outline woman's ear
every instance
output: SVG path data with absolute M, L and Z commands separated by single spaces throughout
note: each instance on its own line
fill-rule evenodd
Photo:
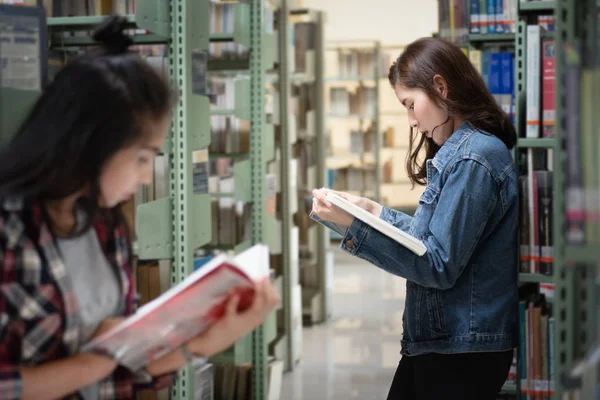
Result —
M 443 98 L 447 98 L 448 94 L 448 87 L 446 81 L 441 75 L 437 74 L 433 77 L 433 81 L 434 89 L 440 93 L 440 94 Z

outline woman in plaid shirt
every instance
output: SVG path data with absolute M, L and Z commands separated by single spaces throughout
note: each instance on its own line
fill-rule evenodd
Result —
M 191 356 L 207 357 L 223 350 L 260 324 L 279 301 L 275 288 L 267 281 L 260 285 L 252 307 L 247 312 L 237 312 L 237 298 L 229 300 L 226 316 L 206 332 L 134 374 L 107 357 L 77 351 L 83 344 L 121 321 L 134 311 L 134 290 L 131 271 L 128 229 L 118 206 L 134 195 L 140 185 L 152 182 L 154 159 L 167 136 L 174 99 L 167 84 L 145 61 L 127 50 L 132 41 L 123 34 L 125 19 L 111 16 L 95 33 L 94 38 L 103 44 L 102 48 L 70 62 L 46 89 L 12 141 L 0 156 L 0 399 L 35 398 L 127 399 L 133 397 L 137 385 L 156 387 L 168 386 L 174 373 L 184 366 Z

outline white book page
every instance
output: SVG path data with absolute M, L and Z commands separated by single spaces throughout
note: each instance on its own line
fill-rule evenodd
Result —
M 236 265 L 250 278 L 255 281 L 258 281 L 268 277 L 270 272 L 270 259 L 268 246 L 262 244 L 258 244 L 245 251 L 235 257 Z
M 362 221 L 374 228 L 385 235 L 395 240 L 416 254 L 422 256 L 427 250 L 424 244 L 419 240 L 407 234 L 396 227 L 370 213 L 340 196 L 332 192 L 327 192 L 327 200 Z

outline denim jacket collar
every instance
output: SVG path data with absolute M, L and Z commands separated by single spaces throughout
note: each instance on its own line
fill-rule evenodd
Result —
M 474 131 L 471 125 L 465 121 L 459 127 L 448 139 L 441 147 L 436 154 L 433 159 L 429 160 L 427 164 L 434 166 L 438 173 L 441 173 L 455 153 L 470 136 Z

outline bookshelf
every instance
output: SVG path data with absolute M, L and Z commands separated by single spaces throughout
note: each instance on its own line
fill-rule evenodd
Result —
M 298 251 L 291 253 L 298 257 L 298 278 L 301 287 L 292 290 L 292 294 L 300 291 L 302 319 L 304 325 L 311 325 L 325 322 L 331 314 L 331 272 L 333 265 L 325 228 L 310 219 L 310 213 L 312 209 L 312 188 L 325 186 L 325 167 L 327 152 L 324 131 L 325 124 L 324 89 L 324 14 L 319 11 L 304 9 L 293 9 L 290 14 L 290 22 L 293 26 L 296 76 L 312 77 L 312 82 L 307 83 L 307 79 L 291 81 L 294 103 L 293 120 L 290 125 L 290 139 L 296 160 L 295 183 L 297 209 L 294 215 L 294 230 L 298 236 Z
M 598 163 L 598 115 L 592 103 L 599 98 L 600 54 L 598 45 L 600 38 L 599 27 L 597 18 L 600 8 L 597 2 L 588 0 L 560 0 L 555 3 L 555 12 L 558 17 L 556 26 L 557 55 L 557 76 L 564 76 L 563 84 L 557 86 L 559 99 L 566 104 L 565 109 L 557 110 L 558 131 L 561 139 L 561 153 L 565 155 L 560 164 L 561 173 L 557 182 L 557 192 L 559 200 L 555 205 L 555 212 L 560 215 L 562 245 L 559 251 L 560 280 L 557 284 L 563 306 L 561 311 L 565 316 L 560 334 L 566 336 L 566 340 L 560 339 L 557 345 L 561 358 L 559 374 L 562 378 L 561 391 L 565 399 L 586 398 L 597 398 L 599 383 L 597 371 L 598 365 L 598 318 L 600 290 L 598 284 L 598 204 L 599 194 Z
M 379 41 L 371 40 L 349 40 L 329 42 L 326 48 L 327 71 L 325 80 L 327 84 L 326 88 L 327 130 L 329 155 L 327 161 L 327 169 L 329 170 L 328 187 L 358 195 L 368 197 L 380 202 L 381 190 L 381 178 L 380 155 L 381 141 L 379 108 L 381 68 L 381 45 Z M 339 239 L 334 232 L 330 237 Z
M 140 261 L 159 260 L 161 269 L 171 273 L 166 285 L 178 283 L 199 266 L 198 262 L 216 252 L 238 253 L 259 242 L 267 244 L 273 255 L 281 253 L 281 226 L 275 216 L 267 213 L 265 206 L 274 197 L 267 172 L 276 156 L 275 123 L 267 122 L 267 114 L 274 112 L 265 108 L 267 98 L 265 72 L 276 68 L 278 59 L 278 32 L 273 29 L 274 23 L 272 16 L 285 1 L 270 5 L 258 0 L 231 5 L 233 25 L 211 34 L 211 13 L 215 3 L 208 0 L 135 0 L 135 11 L 127 17 L 136 33 L 133 37 L 136 45 L 161 44 L 167 47 L 165 54 L 168 75 L 179 87 L 179 101 L 174 111 L 171 132 L 162 155 L 164 159 L 163 177 L 164 195 L 140 200 L 135 208 L 136 256 Z M 213 358 L 213 363 L 251 364 L 252 399 L 266 399 L 268 390 L 268 344 L 276 336 L 276 317 L 274 312 L 266 323 L 238 342 L 229 350 Z M 48 26 L 52 49 L 62 49 L 95 45 L 88 35 L 89 30 L 102 20 L 102 16 L 80 16 L 48 18 Z M 237 96 L 230 108 L 212 109 L 206 69 L 227 75 L 230 71 L 246 75 L 231 87 Z M 213 207 L 223 199 L 228 204 L 245 204 L 243 213 L 248 219 L 242 228 L 247 233 L 223 240 L 219 222 L 223 212 Z M 233 126 L 242 132 L 235 142 L 237 152 L 230 152 L 232 143 L 211 143 L 215 136 L 210 123 L 212 117 L 231 117 L 244 122 Z M 172 390 L 172 398 L 194 398 L 196 371 L 189 367 L 183 370 Z M 220 185 L 216 191 L 212 190 L 209 163 L 228 158 L 232 160 L 228 185 Z M 227 51 L 233 52 L 225 57 L 213 57 L 216 51 L 220 55 Z M 141 192 L 156 192 L 156 188 L 146 189 Z M 171 25 L 177 20 L 177 30 Z
M 546 398 L 561 398 L 560 376 L 564 371 L 565 360 L 571 359 L 570 346 L 576 339 L 572 330 L 574 321 L 569 309 L 574 300 L 573 277 L 561 267 L 563 263 L 565 238 L 563 232 L 564 196 L 560 189 L 563 178 L 561 166 L 564 159 L 560 124 L 562 99 L 560 85 L 556 84 L 555 94 L 541 95 L 535 103 L 531 84 L 537 80 L 538 94 L 547 89 L 542 84 L 561 76 L 563 63 L 556 51 L 555 75 L 544 78 L 544 70 L 550 70 L 542 52 L 544 42 L 560 35 L 554 32 L 554 11 L 558 15 L 557 3 L 552 1 L 521 1 L 504 3 L 502 8 L 491 12 L 483 2 L 478 2 L 477 7 L 463 3 L 462 9 L 449 10 L 453 4 L 447 0 L 440 0 L 440 36 L 462 47 L 484 78 L 489 89 L 505 112 L 510 113 L 517 129 L 518 141 L 513 153 L 521 177 L 520 184 L 521 211 L 519 288 L 521 302 L 519 320 L 520 343 L 507 382 L 501 391 L 505 395 L 526 399 L 540 396 Z M 538 34 L 539 46 L 538 67 L 534 65 L 528 55 L 528 26 L 541 25 L 547 29 Z M 542 322 L 535 338 L 533 333 L 537 326 L 525 323 L 534 312 L 536 308 Z M 540 219 L 543 212 L 550 212 L 550 220 Z M 547 113 L 554 102 L 555 118 Z M 537 132 L 528 134 L 535 119 Z M 539 72 L 531 72 L 528 67 L 535 67 Z M 530 113 L 538 112 L 539 116 L 528 115 L 528 106 Z M 556 122 L 553 132 L 551 122 L 554 118 Z M 556 39 L 555 49 L 562 45 Z M 543 199 L 538 208 L 538 196 Z M 497 73 L 499 80 L 490 77 Z M 535 355 L 535 364 L 530 362 Z M 556 32 L 560 26 L 556 21 Z M 546 202 L 552 203 L 547 209 Z
M 238 252 L 253 243 L 264 243 L 269 246 L 272 262 L 284 253 L 284 242 L 283 221 L 277 211 L 278 196 L 287 196 L 286 188 L 279 184 L 285 160 L 281 159 L 282 150 L 276 138 L 276 132 L 285 130 L 279 117 L 285 113 L 280 102 L 274 101 L 281 92 L 281 86 L 276 85 L 277 81 L 283 82 L 286 76 L 281 55 L 285 54 L 285 41 L 282 42 L 282 26 L 275 27 L 275 18 L 286 13 L 287 5 L 285 1 L 267 3 L 259 0 L 241 3 L 222 2 L 209 4 L 212 15 L 210 30 L 210 55 L 207 63 L 211 85 L 223 96 L 225 106 L 217 99 L 211 108 L 211 128 L 214 139 L 225 146 L 213 146 L 210 156 L 214 161 L 211 165 L 220 171 L 220 162 L 229 163 L 231 172 L 210 177 L 221 185 L 212 191 L 213 208 L 226 209 L 230 203 L 224 200 L 223 196 L 233 197 L 237 204 L 250 205 L 249 219 L 250 239 L 233 246 L 216 245 L 213 249 Z M 240 340 L 232 348 L 215 358 L 215 363 L 234 364 L 240 372 L 251 363 L 252 379 L 251 385 L 252 399 L 266 399 L 268 390 L 267 361 L 269 357 L 269 346 L 277 337 L 277 310 L 269 318 L 264 325 L 247 337 Z M 223 192 L 223 182 L 230 179 L 233 173 L 233 191 Z M 219 218 L 219 232 L 223 231 L 228 220 L 221 214 Z M 266 76 L 275 77 L 271 81 Z M 272 279 L 276 272 L 272 269 Z
M 282 4 L 279 14 L 288 16 L 279 20 L 280 75 L 272 80 L 279 85 L 280 112 L 278 116 L 280 131 L 279 135 L 281 204 L 282 252 L 276 263 L 276 273 L 283 297 L 283 307 L 279 310 L 277 337 L 270 347 L 277 358 L 284 360 L 284 370 L 290 371 L 295 368 L 302 355 L 302 329 L 304 321 L 310 324 L 322 322 L 328 318 L 329 303 L 326 269 L 327 254 L 324 228 L 311 222 L 309 214 L 312 203 L 312 188 L 323 185 L 325 150 L 323 144 L 323 32 L 324 16 L 322 12 L 309 9 L 291 9 Z M 303 277 L 307 268 L 312 268 L 314 280 L 308 283 Z M 317 318 L 306 318 L 315 314 Z M 311 263 L 307 264 L 307 254 Z
M 191 88 L 194 78 L 191 64 L 186 56 L 194 49 L 208 49 L 208 25 L 188 23 L 187 15 L 204 16 L 208 22 L 207 1 L 173 0 L 169 3 L 149 0 L 138 0 L 134 11 L 127 16 L 135 33 L 133 37 L 135 45 L 160 44 L 169 48 L 162 56 L 168 59 L 168 73 L 171 79 L 177 81 L 182 89 L 173 116 L 171 132 L 162 154 L 165 161 L 163 181 L 163 197 L 139 204 L 135 212 L 136 255 L 138 260 L 165 260 L 168 264 L 158 263 L 163 271 L 170 267 L 170 284 L 177 284 L 193 271 L 193 255 L 195 249 L 209 243 L 211 235 L 210 216 L 210 199 L 208 193 L 195 193 L 193 181 L 193 150 L 207 147 L 210 141 L 210 131 L 208 121 L 209 104 L 207 97 L 193 92 Z M 89 35 L 90 30 L 102 20 L 103 16 L 88 16 L 80 15 L 71 17 L 56 16 L 47 20 L 52 49 L 62 51 L 69 48 L 96 45 Z M 180 372 L 179 378 L 172 388 L 173 398 L 191 398 L 194 392 L 195 371 L 190 366 Z M 52 13 L 63 7 L 57 2 L 51 6 Z M 172 21 L 183 21 L 177 29 L 172 29 Z M 138 265 L 138 277 L 141 269 Z

